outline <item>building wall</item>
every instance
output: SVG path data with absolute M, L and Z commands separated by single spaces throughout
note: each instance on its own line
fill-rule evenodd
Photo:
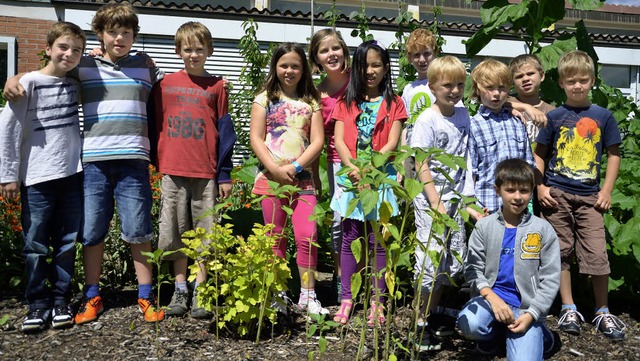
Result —
M 17 73 L 31 71 L 39 68 L 40 60 L 39 52 L 45 50 L 47 29 L 56 21 L 38 19 L 4 16 L 0 16 L 0 35 L 4 37 L 15 38 L 17 43 Z

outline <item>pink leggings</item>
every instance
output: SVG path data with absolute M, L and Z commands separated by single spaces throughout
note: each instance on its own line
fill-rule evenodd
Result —
M 297 265 L 304 268 L 315 268 L 317 265 L 317 248 L 310 243 L 317 243 L 316 221 L 309 220 L 317 201 L 315 195 L 311 194 L 295 194 L 292 199 L 291 206 L 288 198 L 277 198 L 273 196 L 268 196 L 261 201 L 262 210 L 265 224 L 275 224 L 272 233 L 279 234 L 280 236 L 273 248 L 276 255 L 285 259 L 287 244 L 287 237 L 282 236 L 282 232 L 287 220 L 288 214 L 283 210 L 283 206 L 289 206 L 294 211 L 291 218 L 297 249 Z

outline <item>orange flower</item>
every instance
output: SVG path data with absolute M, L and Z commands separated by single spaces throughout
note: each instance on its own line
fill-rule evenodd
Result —
M 248 209 L 251 208 L 251 203 L 247 203 L 243 206 Z

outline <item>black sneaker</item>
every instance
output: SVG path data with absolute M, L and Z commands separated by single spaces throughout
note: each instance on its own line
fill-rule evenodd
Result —
M 440 340 L 434 336 L 433 331 L 428 327 L 418 327 L 417 331 L 417 335 L 415 344 L 415 348 L 417 352 L 437 351 L 441 350 L 442 344 Z
M 543 355 L 545 359 L 549 357 L 553 351 L 555 347 L 555 337 L 553 333 L 545 326 L 543 324 L 542 328 L 543 338 Z
M 456 319 L 447 315 L 439 314 L 433 314 L 428 316 L 428 321 L 429 327 L 432 331 L 435 336 L 442 337 L 446 337 L 454 335 L 455 331 L 455 325 Z
M 592 322 L 596 328 L 597 332 L 601 333 L 606 337 L 612 340 L 623 340 L 625 336 L 624 330 L 626 329 L 626 325 L 617 317 L 609 313 L 602 313 L 596 315 Z
M 23 321 L 22 330 L 24 333 L 28 333 L 41 331 L 45 329 L 47 324 L 50 317 L 50 309 L 38 308 L 30 310 L 26 316 Z
M 584 322 L 584 317 L 576 310 L 566 309 L 560 312 L 560 318 L 558 324 L 559 329 L 565 332 L 576 335 L 580 335 L 580 322 Z
M 69 305 L 63 304 L 65 305 L 58 305 L 54 306 L 52 314 L 52 328 L 57 329 L 67 328 L 72 326 L 74 322 L 74 318 L 71 309 Z

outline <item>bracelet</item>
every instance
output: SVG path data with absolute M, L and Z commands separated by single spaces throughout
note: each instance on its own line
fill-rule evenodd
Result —
M 296 173 L 301 173 L 303 171 L 303 167 L 296 161 L 294 161 L 290 164 L 294 165 Z

